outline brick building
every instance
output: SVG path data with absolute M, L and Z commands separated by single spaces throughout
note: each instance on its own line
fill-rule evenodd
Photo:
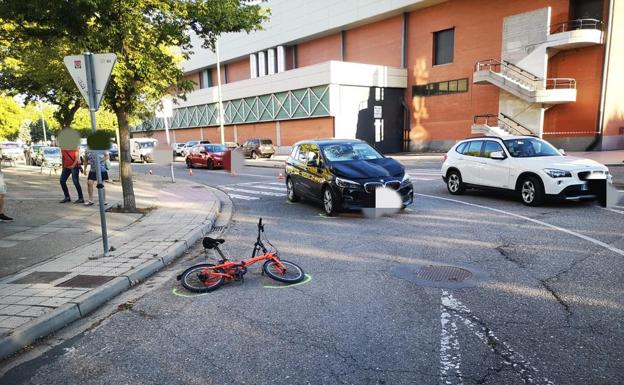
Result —
M 273 15 L 263 31 L 224 35 L 220 40 L 221 75 L 226 141 L 242 142 L 251 137 L 271 138 L 277 145 L 288 146 L 299 140 L 320 137 L 358 138 L 366 140 L 383 152 L 446 150 L 459 138 L 479 133 L 502 134 L 506 132 L 538 135 L 568 150 L 624 149 L 624 99 L 619 93 L 624 87 L 624 2 L 617 0 L 406 0 L 271 0 L 266 3 Z M 182 65 L 187 77 L 196 83 L 196 89 L 177 105 L 170 126 L 176 143 L 199 138 L 220 142 L 217 105 L 216 56 L 195 40 L 195 54 Z M 162 119 L 153 119 L 146 123 L 153 130 L 148 134 L 164 139 Z M 145 136 L 144 126 L 138 126 L 134 136 Z

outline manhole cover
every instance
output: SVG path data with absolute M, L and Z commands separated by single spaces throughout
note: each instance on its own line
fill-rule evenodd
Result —
M 17 284 L 28 284 L 45 283 L 49 283 L 65 276 L 69 274 L 68 272 L 38 272 L 36 271 L 20 278 L 10 283 Z
M 78 275 L 70 279 L 54 286 L 59 287 L 69 287 L 90 288 L 94 288 L 99 286 L 115 278 L 114 276 L 85 275 Z
M 396 277 L 423 286 L 452 289 L 472 287 L 476 285 L 478 281 L 482 281 L 487 278 L 487 274 L 475 268 L 463 266 L 437 265 L 405 264 L 400 264 L 392 269 L 392 274 Z
M 471 272 L 467 270 L 453 266 L 435 265 L 429 265 L 420 269 L 416 275 L 417 278 L 430 281 L 439 282 L 462 282 L 466 279 L 472 276 Z

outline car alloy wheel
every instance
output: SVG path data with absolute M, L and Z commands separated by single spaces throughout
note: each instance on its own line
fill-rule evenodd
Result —
M 460 183 L 459 176 L 456 174 L 451 174 L 448 179 L 448 186 L 449 190 L 453 193 L 455 193 L 459 191 Z
M 325 212 L 329 215 L 333 214 L 333 203 L 334 205 L 333 198 L 331 192 L 329 188 L 324 189 L 323 198 L 323 203 Z
M 534 201 L 536 193 L 536 189 L 534 184 L 532 180 L 527 180 L 522 184 L 522 188 L 521 192 L 523 201 L 527 204 L 531 204 Z

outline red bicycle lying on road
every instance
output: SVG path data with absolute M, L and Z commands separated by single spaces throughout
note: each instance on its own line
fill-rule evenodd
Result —
M 225 257 L 218 245 L 224 243 L 224 239 L 215 239 L 208 237 L 203 238 L 203 246 L 207 249 L 215 249 L 222 259 L 217 265 L 206 263 L 198 264 L 189 268 L 177 277 L 186 289 L 193 292 L 207 292 L 215 290 L 226 282 L 237 281 L 243 281 L 243 276 L 247 271 L 247 267 L 257 262 L 265 261 L 261 270 L 271 278 L 280 282 L 292 284 L 300 282 L 304 279 L 304 271 L 296 264 L 279 258 L 276 250 L 264 235 L 264 226 L 260 217 L 258 225 L 258 235 L 254 247 L 251 258 L 238 262 L 232 262 Z M 269 251 L 262 241 L 262 236 L 273 249 Z M 263 255 L 256 255 L 261 251 Z

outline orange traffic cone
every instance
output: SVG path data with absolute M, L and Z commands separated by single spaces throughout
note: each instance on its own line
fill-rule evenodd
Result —
M 191 169 L 189 169 L 189 176 L 193 176 L 193 170 Z
M 282 172 L 279 172 L 277 178 L 278 179 L 284 179 L 284 176 Z

